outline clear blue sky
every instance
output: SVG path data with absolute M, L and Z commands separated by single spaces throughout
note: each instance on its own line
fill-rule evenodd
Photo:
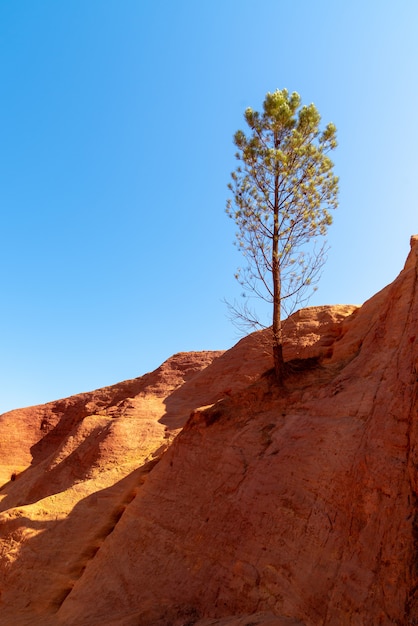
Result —
M 341 189 L 340 204 L 328 237 L 331 249 L 319 288 L 310 304 L 361 303 L 397 277 L 408 253 L 410 235 L 418 232 L 416 188 L 418 165 L 418 4 L 413 0 L 365 2 L 254 0 L 21 0 L 0 2 L 0 237 L 1 334 L 0 411 L 41 403 L 142 375 L 177 351 L 230 348 L 237 340 L 237 331 L 228 318 L 223 300 L 240 294 L 232 274 L 241 261 L 233 245 L 234 226 L 224 213 L 229 175 L 235 164 L 232 134 L 242 126 L 245 107 L 259 108 L 266 92 L 285 87 L 300 92 L 304 103 L 315 102 L 325 123 L 333 121 L 338 129 L 339 147 L 334 156 Z

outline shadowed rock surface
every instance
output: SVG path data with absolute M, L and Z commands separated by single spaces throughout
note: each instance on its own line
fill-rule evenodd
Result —
M 285 322 L 286 389 L 278 390 L 272 377 L 268 330 L 251 334 L 227 352 L 178 353 L 153 372 L 131 381 L 39 406 L 0 415 L 0 624 L 27 625 L 217 626 L 418 625 L 417 408 L 418 352 L 416 339 L 418 327 L 418 237 L 413 237 L 405 268 L 396 280 L 360 307 L 344 305 L 305 308 Z

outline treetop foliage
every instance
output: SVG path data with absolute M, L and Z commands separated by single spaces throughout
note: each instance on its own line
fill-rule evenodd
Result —
M 235 222 L 238 228 L 236 235 L 239 248 L 248 262 L 248 267 L 238 270 L 237 277 L 241 285 L 259 297 L 271 302 L 278 299 L 283 310 L 293 309 L 296 302 L 300 303 L 305 290 L 315 282 L 324 261 L 325 245 L 317 248 L 314 239 L 325 234 L 332 221 L 331 211 L 338 207 L 338 179 L 333 172 L 333 163 L 327 154 L 337 147 L 336 126 L 330 122 L 322 132 L 320 128 L 321 117 L 314 104 L 301 106 L 301 99 L 298 93 L 282 89 L 266 95 L 261 113 L 248 108 L 243 115 L 250 131 L 237 130 L 234 137 L 239 165 L 231 175 L 233 181 L 228 185 L 233 197 L 227 201 L 227 213 Z M 242 317 L 248 320 L 248 308 Z M 292 305 L 286 307 L 287 298 Z M 251 323 L 256 319 L 251 313 Z

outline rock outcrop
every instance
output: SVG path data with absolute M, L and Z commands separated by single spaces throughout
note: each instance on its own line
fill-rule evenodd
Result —
M 268 330 L 247 336 L 228 352 L 181 353 L 166 361 L 158 370 L 135 380 L 38 407 L 13 411 L 0 417 L 0 624 L 26 625 L 219 626 L 309 626 L 418 624 L 418 448 L 417 415 L 418 349 L 418 237 L 412 237 L 410 255 L 398 279 L 360 307 L 342 306 L 308 307 L 290 317 L 285 324 L 285 357 L 288 371 L 285 390 L 277 389 L 272 378 Z

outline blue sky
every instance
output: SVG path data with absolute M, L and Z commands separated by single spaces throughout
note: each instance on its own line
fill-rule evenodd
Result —
M 234 299 L 241 292 L 232 275 L 241 261 L 234 247 L 234 226 L 224 213 L 230 171 L 235 167 L 233 133 L 242 126 L 245 107 L 260 108 L 266 92 L 285 87 L 299 92 L 304 103 L 315 102 L 325 123 L 333 121 L 338 129 L 339 148 L 333 157 L 340 180 L 340 204 L 328 237 L 331 248 L 319 288 L 309 304 L 361 303 L 394 279 L 401 269 L 408 253 L 410 235 L 418 232 L 418 212 L 415 188 L 418 165 L 418 37 L 418 6 L 414 0 L 367 2 L 248 0 L 65 0 L 22 0 L 0 3 L 0 334 L 1 338 L 0 411 L 41 403 L 143 375 L 177 351 L 230 348 L 238 339 L 236 330 L 228 318 L 223 299 Z

